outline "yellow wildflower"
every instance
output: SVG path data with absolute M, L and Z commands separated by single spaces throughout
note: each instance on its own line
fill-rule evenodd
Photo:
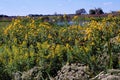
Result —
M 49 34 L 48 33 L 48 38 L 52 39 L 51 38 L 53 37 Z

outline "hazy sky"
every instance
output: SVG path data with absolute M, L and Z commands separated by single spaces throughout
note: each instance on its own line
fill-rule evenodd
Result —
M 85 8 L 88 13 L 89 11 L 89 9 L 100 8 L 102 8 L 104 12 L 108 12 L 113 11 L 120 10 L 120 0 L 0 0 L 0 14 L 11 15 L 9 16 L 14 15 L 21 15 L 36 14 L 54 14 L 55 12 L 59 14 L 62 14 L 75 13 L 76 10 L 83 8 Z

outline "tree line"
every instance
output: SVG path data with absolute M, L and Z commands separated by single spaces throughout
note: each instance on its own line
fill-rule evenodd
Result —
M 94 14 L 104 14 L 104 11 L 100 8 L 94 8 L 96 9 L 91 9 L 89 10 L 89 14 L 93 15 Z M 87 14 L 86 10 L 83 8 L 82 9 L 76 10 L 76 14 L 79 15 L 83 14 Z

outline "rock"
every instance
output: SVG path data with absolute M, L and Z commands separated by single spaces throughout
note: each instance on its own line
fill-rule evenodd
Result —
M 120 70 L 116 69 L 110 69 L 106 71 L 108 72 L 107 73 L 103 71 L 99 74 L 93 78 L 89 80 L 120 80 Z
M 88 73 L 89 70 L 88 66 L 83 65 L 78 63 L 73 63 L 75 64 L 67 64 L 64 66 L 62 68 L 59 72 L 58 70 L 58 74 L 55 78 L 55 80 L 88 80 L 89 78 L 89 73 L 88 75 L 89 71 Z
M 108 69 L 105 73 L 105 71 L 100 72 L 98 75 L 93 78 L 90 78 L 90 74 L 92 74 L 88 71 L 90 71 L 88 66 L 77 63 L 73 63 L 71 64 L 67 64 L 62 67 L 60 71 L 58 71 L 58 73 L 56 77 L 54 78 L 50 77 L 50 80 L 120 80 L 120 69 Z M 19 71 L 13 74 L 14 76 L 13 80 L 42 80 L 42 73 L 40 68 L 39 67 L 35 67 L 25 72 L 21 72 Z
M 100 79 L 103 80 L 120 80 L 120 77 L 118 76 L 112 75 L 107 76 L 106 78 Z
M 13 73 L 14 77 L 14 80 L 22 80 L 21 75 L 22 77 L 22 73 L 19 71 L 15 73 Z
M 21 72 L 19 71 L 13 74 L 14 78 L 13 80 L 41 80 L 42 74 L 39 67 L 35 67 L 31 69 L 30 70 L 25 72 Z

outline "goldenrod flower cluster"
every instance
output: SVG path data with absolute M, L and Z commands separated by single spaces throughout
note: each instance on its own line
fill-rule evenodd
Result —
M 98 58 L 97 59 L 97 55 L 101 55 L 106 52 L 111 53 L 111 52 L 105 50 L 109 50 L 113 48 L 110 44 L 109 46 L 111 38 L 118 36 L 116 40 L 119 46 L 120 44 L 120 22 L 118 17 L 114 17 L 110 15 L 108 18 L 103 18 L 103 20 L 99 21 L 92 20 L 87 22 L 84 26 L 76 25 L 71 25 L 67 27 L 62 27 L 58 26 L 58 27 L 53 25 L 48 22 L 41 22 L 40 20 L 41 18 L 36 19 L 36 18 L 27 17 L 15 19 L 12 21 L 8 27 L 5 27 L 3 31 L 0 31 L 3 34 L 0 34 L 2 37 L 4 41 L 0 42 L 0 62 L 1 62 L 5 65 L 7 65 L 6 68 L 12 68 L 13 71 L 19 70 L 22 71 L 27 70 L 33 67 L 34 66 L 42 66 L 43 64 L 47 67 L 49 67 L 54 66 L 51 64 L 56 64 L 60 63 L 61 65 L 65 63 L 66 62 L 77 62 L 90 63 L 86 61 L 91 61 L 91 65 L 93 61 L 96 64 L 95 62 Z M 75 16 L 73 20 L 75 21 L 78 17 L 79 16 Z M 108 48 L 104 50 L 106 43 Z M 19 66 L 23 66 L 20 69 Z M 53 61 L 57 62 L 59 63 L 53 63 L 55 62 Z M 66 18 L 66 15 L 63 16 Z

